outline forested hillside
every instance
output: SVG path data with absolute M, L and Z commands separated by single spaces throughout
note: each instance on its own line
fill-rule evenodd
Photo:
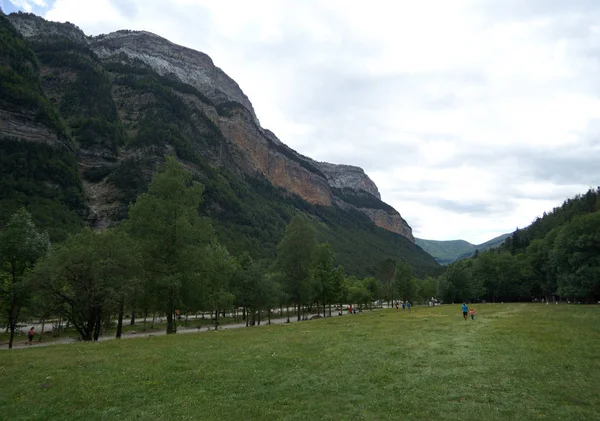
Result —
M 36 54 L 5 17 L 0 15 L 0 121 L 2 128 L 0 139 L 0 225 L 4 225 L 12 214 L 23 204 L 27 204 L 37 223 L 47 229 L 54 239 L 64 239 L 69 232 L 74 232 L 82 227 L 86 209 L 84 193 L 78 170 L 74 145 L 71 141 L 63 121 L 55 108 L 45 95 L 40 82 L 40 65 Z M 36 142 L 23 142 L 23 135 L 33 138 Z
M 440 273 L 435 261 L 407 238 L 378 227 L 354 205 L 328 206 L 306 200 L 287 188 L 277 187 L 254 167 L 254 162 L 233 140 L 250 139 L 263 132 L 254 119 L 250 106 L 225 98 L 219 93 L 212 97 L 173 75 L 160 75 L 146 63 L 122 54 L 111 55 L 130 33 L 124 30 L 115 37 L 86 37 L 75 25 L 47 22 L 33 15 L 20 14 L 9 16 L 29 34 L 25 40 L 5 16 L 1 16 L 0 83 L 0 226 L 4 226 L 12 214 L 25 205 L 38 227 L 48 230 L 52 241 L 61 241 L 86 225 L 99 229 L 117 224 L 127 216 L 129 204 L 145 191 L 153 175 L 168 155 L 175 155 L 206 188 L 200 213 L 211 218 L 218 238 L 236 257 L 247 251 L 253 259 L 273 259 L 286 226 L 294 215 L 305 214 L 316 228 L 319 239 L 330 243 L 336 260 L 347 272 L 361 277 L 374 274 L 380 263 L 386 259 L 408 262 L 419 276 Z M 325 176 L 309 162 L 283 144 L 269 138 L 271 166 L 281 166 L 282 160 L 288 160 L 311 179 L 296 181 L 298 186 L 317 181 L 316 188 L 327 191 Z M 396 211 L 375 198 L 371 202 L 389 212 Z M 150 34 L 139 39 L 153 43 L 158 38 Z M 285 175 L 293 184 L 296 174 Z
M 470 259 L 463 260 L 450 265 L 437 282 L 437 294 L 446 301 L 478 300 L 499 301 L 531 300 L 535 297 L 547 299 L 558 298 L 586 302 L 600 301 L 600 187 L 568 200 L 548 213 L 537 219 L 529 226 L 515 231 L 498 249 L 479 254 Z
M 488 241 L 481 244 L 475 245 L 464 240 L 452 240 L 448 241 L 428 240 L 416 238 L 415 242 L 428 253 L 434 257 L 438 263 L 445 265 L 464 258 L 470 257 L 476 252 L 482 252 L 486 250 L 500 246 L 503 242 L 511 234 L 503 234 Z

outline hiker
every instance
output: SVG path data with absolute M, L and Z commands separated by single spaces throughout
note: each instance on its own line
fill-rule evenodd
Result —
M 462 307 L 461 305 L 464 320 L 466 321 L 468 316 L 468 307 L 466 303 L 464 302 L 463 301 Z
M 35 334 L 34 327 L 32 326 L 28 333 L 28 340 L 27 344 L 30 345 L 32 345 L 32 341 Z
M 407 308 L 410 313 L 411 310 L 411 304 L 409 300 L 407 303 Z
M 472 320 L 474 320 L 474 316 L 475 312 L 474 308 L 470 308 L 469 311 L 470 315 Z

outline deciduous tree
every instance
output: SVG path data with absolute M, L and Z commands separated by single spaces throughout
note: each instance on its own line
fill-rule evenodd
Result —
M 12 348 L 16 326 L 19 320 L 22 307 L 30 296 L 31 290 L 24 279 L 24 275 L 27 270 L 33 267 L 36 261 L 46 253 L 50 244 L 48 234 L 39 232 L 36 228 L 31 216 L 28 211 L 22 208 L 11 217 L 4 231 L 0 232 L 0 272 L 5 271 L 4 276 L 0 277 L 1 282 L 0 289 L 0 305 L 4 314 L 6 314 L 8 326 L 10 332 L 8 348 Z

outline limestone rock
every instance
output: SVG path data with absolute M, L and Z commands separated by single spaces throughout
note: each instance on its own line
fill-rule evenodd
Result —
M 373 181 L 367 176 L 362 168 L 349 165 L 339 165 L 323 162 L 319 162 L 315 164 L 326 176 L 329 183 L 332 187 L 339 188 L 351 188 L 358 191 L 365 191 L 381 200 L 381 197 L 377 187 Z

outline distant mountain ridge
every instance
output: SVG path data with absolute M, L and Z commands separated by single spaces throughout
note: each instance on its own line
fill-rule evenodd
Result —
M 415 238 L 416 244 L 433 257 L 440 264 L 445 265 L 471 256 L 477 251 L 481 252 L 490 249 L 500 246 L 511 234 L 507 233 L 501 235 L 481 244 L 475 245 L 464 240 L 452 240 L 446 241 L 430 240 Z

